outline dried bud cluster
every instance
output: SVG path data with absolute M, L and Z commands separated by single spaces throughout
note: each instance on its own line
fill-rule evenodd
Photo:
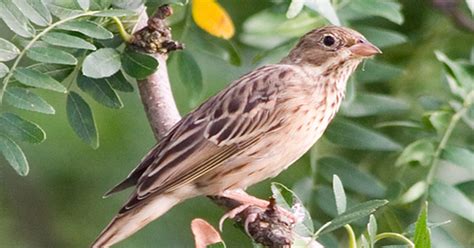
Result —
M 167 5 L 163 5 L 165 6 L 160 7 L 156 14 L 148 20 L 148 25 L 144 28 L 134 33 L 131 43 L 132 47 L 137 50 L 141 50 L 147 53 L 154 54 L 154 53 L 167 54 L 171 51 L 183 49 L 184 45 L 176 41 L 172 40 L 170 27 L 169 27 L 164 19 L 172 14 L 172 8 Z

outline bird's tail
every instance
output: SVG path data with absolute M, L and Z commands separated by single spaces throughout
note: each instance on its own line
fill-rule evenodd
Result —
M 153 199 L 153 201 L 145 202 L 124 213 L 117 215 L 102 232 L 92 245 L 91 248 L 103 248 L 108 247 L 130 236 L 147 224 L 165 213 L 176 204 L 180 202 L 180 199 L 170 194 L 171 195 L 162 195 L 157 199 Z

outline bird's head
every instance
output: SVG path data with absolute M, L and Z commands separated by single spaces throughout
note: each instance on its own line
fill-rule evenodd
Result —
M 284 59 L 283 62 L 295 64 L 315 66 L 328 65 L 349 61 L 352 61 L 357 63 L 368 57 L 381 53 L 381 50 L 371 43 L 361 34 L 349 28 L 334 26 L 326 26 L 309 32 L 302 37 L 296 46 L 292 49 L 287 58 Z

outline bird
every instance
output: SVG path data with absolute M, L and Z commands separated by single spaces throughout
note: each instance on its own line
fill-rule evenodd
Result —
M 182 118 L 149 152 L 127 178 L 108 192 L 106 196 L 130 187 L 135 187 L 128 200 L 94 242 L 91 248 L 108 247 L 121 241 L 133 234 L 146 225 L 164 214 L 175 205 L 190 198 L 203 195 L 225 195 L 244 190 L 254 184 L 277 175 L 286 169 L 312 147 L 321 136 L 337 112 L 345 95 L 345 90 L 348 79 L 362 61 L 381 53 L 381 50 L 371 43 L 360 33 L 347 27 L 330 25 L 311 30 L 300 38 L 295 47 L 278 63 L 262 66 L 242 76 Z

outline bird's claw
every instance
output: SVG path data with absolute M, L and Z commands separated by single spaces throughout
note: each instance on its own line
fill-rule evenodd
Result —
M 232 219 L 236 217 L 235 216 L 239 214 L 252 205 L 250 204 L 243 204 L 229 211 L 222 216 L 219 221 L 219 231 L 222 232 L 223 228 L 223 224 L 226 219 L 228 218 Z
M 252 236 L 249 231 L 249 224 L 257 220 L 258 216 L 258 214 L 256 213 L 251 213 L 253 214 L 249 214 L 245 220 L 244 225 L 244 229 L 247 235 L 251 237 Z

